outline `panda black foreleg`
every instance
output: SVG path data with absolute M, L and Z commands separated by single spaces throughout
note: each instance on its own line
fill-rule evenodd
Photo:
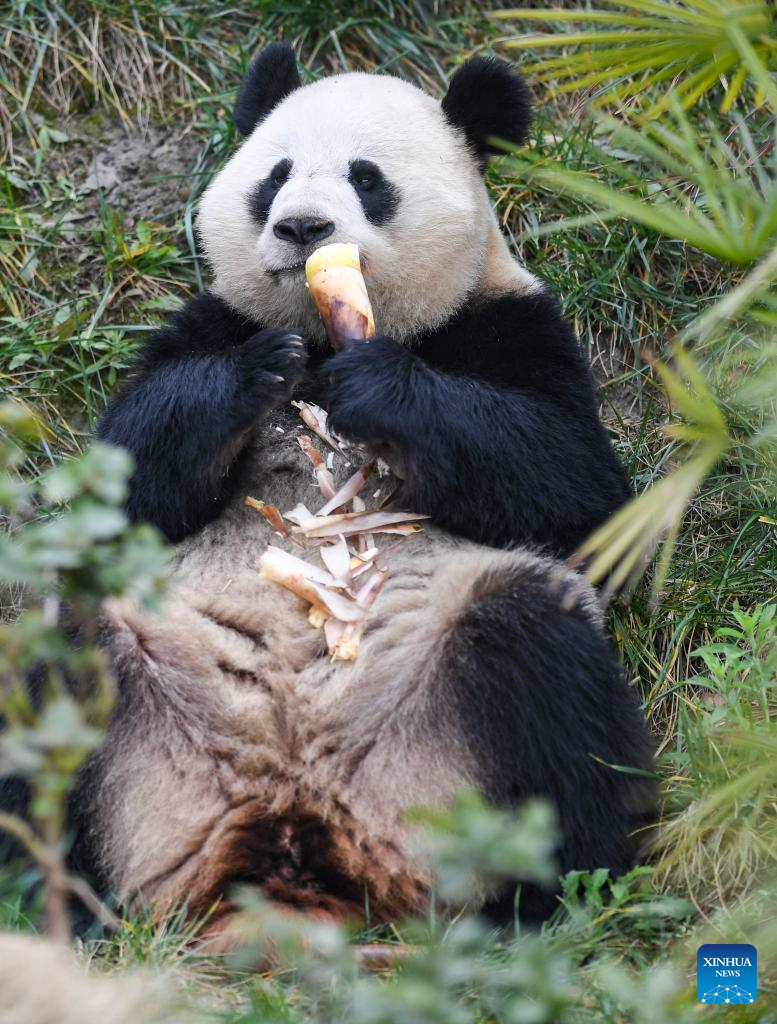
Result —
M 435 674 L 429 703 L 478 766 L 480 789 L 495 806 L 510 806 L 530 796 L 548 799 L 557 811 L 562 834 L 556 858 L 560 873 L 606 867 L 616 876 L 628 870 L 640 852 L 641 838 L 633 833 L 651 822 L 656 804 L 652 746 L 634 695 L 629 691 L 610 646 L 596 623 L 576 582 L 530 568 L 504 577 L 482 577 L 473 589 L 473 596 L 449 630 Z M 555 894 L 524 886 L 518 910 L 524 922 L 545 918 L 555 906 Z M 510 886 L 485 909 L 506 921 L 512 919 L 514 886 Z M 618 769 L 625 767 L 647 773 L 636 774 Z
M 231 344 L 204 343 L 200 333 L 207 328 L 198 321 L 180 317 L 148 339 L 134 377 L 111 403 L 97 431 L 101 439 L 127 448 L 136 460 L 126 508 L 132 521 L 153 522 L 171 541 L 178 541 L 216 517 L 232 494 L 239 458 L 252 427 L 274 407 L 290 398 L 305 369 L 306 355 L 300 334 L 287 330 L 263 330 Z
M 366 344 L 357 344 L 329 359 L 330 381 L 328 396 L 332 429 L 348 438 L 374 447 L 404 479 L 400 497 L 403 506 L 431 515 L 435 522 L 450 532 L 487 545 L 505 547 L 518 542 L 544 543 L 560 555 L 568 553 L 628 497 L 624 479 L 593 409 L 586 381 L 580 382 L 581 397 L 573 390 L 559 401 L 527 386 L 512 388 L 441 371 L 390 338 L 376 337 Z

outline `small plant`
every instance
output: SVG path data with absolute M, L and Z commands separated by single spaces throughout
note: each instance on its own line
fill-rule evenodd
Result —
M 36 481 L 23 481 L 16 473 L 24 457 L 20 439 L 40 440 L 40 425 L 18 405 L 0 404 L 0 477 L 0 503 L 10 520 L 10 530 L 0 536 L 0 583 L 28 588 L 24 611 L 15 620 L 0 626 L 0 710 L 5 724 L 0 736 L 0 775 L 25 781 L 30 791 L 30 821 L 0 812 L 0 830 L 12 836 L 40 868 L 44 881 L 45 917 L 47 931 L 61 942 L 69 937 L 67 902 L 72 892 L 104 921 L 113 920 L 82 879 L 67 874 L 65 818 L 68 797 L 78 771 L 99 742 L 113 699 L 113 681 L 104 655 L 97 645 L 98 604 L 105 596 L 129 593 L 148 604 L 158 598 L 166 550 L 150 527 L 129 527 L 122 507 L 131 465 L 127 453 L 96 443 L 86 455 L 52 469 Z M 67 604 L 70 628 L 79 630 L 79 642 L 74 646 L 61 621 L 61 605 Z
M 161 276 L 182 257 L 176 247 L 167 243 L 167 231 L 160 225 L 140 220 L 135 227 L 134 238 L 128 235 L 123 212 L 109 207 L 101 201 L 101 241 L 105 249 L 109 273 L 113 276 L 126 272 L 153 277 Z
M 587 945 L 592 951 L 603 941 L 610 947 L 619 942 L 627 954 L 646 958 L 652 954 L 659 953 L 667 940 L 673 938 L 678 929 L 678 924 L 691 918 L 694 908 L 688 900 L 669 895 L 657 895 L 653 867 L 642 865 L 615 879 L 604 867 L 590 872 L 574 871 L 563 877 L 559 911 L 554 923 L 557 933 L 566 942 Z
M 410 816 L 410 820 L 427 826 L 418 835 L 417 842 L 427 860 L 435 866 L 439 894 L 446 900 L 465 902 L 475 886 L 518 878 L 551 887 L 556 877 L 553 852 L 558 838 L 556 817 L 552 808 L 542 801 L 528 801 L 517 811 L 496 811 L 474 792 L 461 792 L 450 809 L 440 812 L 420 811 Z
M 690 694 L 681 713 L 677 748 L 666 757 L 674 770 L 667 797 L 669 816 L 657 839 L 663 858 L 659 868 L 663 883 L 682 884 L 699 904 L 706 907 L 712 899 L 726 904 L 734 894 L 741 895 L 766 873 L 777 871 L 777 819 L 773 810 L 777 799 L 777 605 L 759 605 L 749 612 L 735 607 L 729 624 L 716 629 L 711 641 L 693 651 L 707 669 L 686 682 Z

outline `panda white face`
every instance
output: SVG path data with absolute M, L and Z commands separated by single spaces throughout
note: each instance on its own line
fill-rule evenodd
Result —
M 304 261 L 319 245 L 354 241 L 359 247 L 379 331 L 402 340 L 445 321 L 475 289 L 482 275 L 495 223 L 479 164 L 463 135 L 447 121 L 438 102 L 408 83 L 392 77 L 353 73 L 329 78 L 293 91 L 261 121 L 207 189 L 200 206 L 198 232 L 215 275 L 214 289 L 233 306 L 266 326 L 298 326 L 311 338 L 323 338 L 322 328 L 305 285 Z

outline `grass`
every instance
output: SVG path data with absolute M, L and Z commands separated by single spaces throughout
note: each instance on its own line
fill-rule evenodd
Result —
M 285 3 L 148 0 L 13 1 L 0 8 L 0 152 L 0 389 L 41 416 L 49 432 L 29 447 L 18 471 L 26 480 L 86 448 L 99 414 L 142 335 L 206 280 L 191 227 L 197 198 L 236 140 L 228 115 L 234 90 L 254 48 L 281 36 L 299 45 L 307 78 L 345 69 L 391 70 L 439 95 L 457 59 L 495 39 L 481 6 L 452 2 L 440 11 L 414 0 L 379 0 L 348 5 L 309 0 Z M 568 880 L 566 920 L 541 941 L 524 936 L 517 951 L 467 944 L 466 922 L 430 943 L 428 956 L 396 991 L 361 981 L 344 997 L 333 964 L 353 973 L 352 962 L 333 938 L 301 972 L 261 977 L 190 955 L 183 921 L 170 921 L 161 931 L 143 914 L 126 915 L 120 932 L 83 954 L 111 973 L 138 963 L 177 970 L 187 997 L 224 1021 L 338 1019 L 344 998 L 352 1020 L 455 1019 L 472 1000 L 490 1021 L 511 998 L 497 969 L 513 972 L 550 1020 L 643 1019 L 647 972 L 675 948 L 682 963 L 700 934 L 682 899 L 714 933 L 719 921 L 763 921 L 766 898 L 754 912 L 747 895 L 774 891 L 764 880 L 776 867 L 774 746 L 757 725 L 774 714 L 774 623 L 741 619 L 777 594 L 777 510 L 773 466 L 756 443 L 759 402 L 743 405 L 732 386 L 751 352 L 751 331 L 742 328 L 709 371 L 736 443 L 691 500 L 663 586 L 656 597 L 646 586 L 610 609 L 610 624 L 630 681 L 636 686 L 661 750 L 667 813 L 666 856 L 658 875 L 635 874 L 613 892 L 596 876 Z M 717 259 L 660 232 L 665 197 L 687 199 L 689 213 L 712 235 L 720 224 L 698 198 L 711 172 L 736 191 L 743 168 L 748 186 L 737 194 L 744 210 L 767 185 L 772 126 L 748 107 L 730 135 L 715 134 L 720 100 L 712 85 L 703 109 L 721 158 L 711 170 L 697 154 L 695 182 L 680 178 L 675 165 L 649 181 L 639 139 L 616 138 L 609 125 L 581 117 L 573 95 L 541 103 L 528 158 L 521 171 L 506 157 L 492 165 L 488 176 L 505 230 L 521 258 L 557 290 L 594 363 L 604 418 L 637 492 L 646 489 L 678 462 L 679 444 L 665 432 L 670 410 L 652 360 L 720 296 L 741 285 L 746 273 L 735 259 Z M 29 932 L 38 913 L 33 873 L 0 873 L 0 924 Z M 626 218 L 606 212 L 594 187 L 583 200 L 561 187 L 569 171 L 622 190 Z M 688 1004 L 668 984 L 654 1019 L 682 1019 Z M 724 240 L 738 251 L 769 241 L 768 230 L 755 240 L 738 221 Z M 19 590 L 3 592 L 4 616 L 11 619 L 24 600 Z M 637 973 L 608 975 L 610 961 L 639 968 Z M 615 991 L 625 1017 L 611 1016 Z M 484 967 L 471 950 L 489 948 Z M 769 325 L 768 295 L 759 311 Z M 709 802 L 726 792 L 718 811 Z

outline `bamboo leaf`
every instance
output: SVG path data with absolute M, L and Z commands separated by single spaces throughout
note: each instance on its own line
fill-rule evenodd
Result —
M 576 566 L 584 566 L 586 575 L 593 584 L 603 584 L 603 598 L 608 599 L 621 590 L 632 587 L 660 544 L 662 548 L 654 579 L 654 595 L 664 584 L 684 513 L 696 490 L 731 445 L 727 422 L 696 362 L 686 350 L 679 347 L 674 352 L 675 369 L 656 361 L 655 368 L 674 410 L 683 420 L 669 428 L 673 434 L 688 444 L 689 453 L 682 465 L 623 507 L 581 545 L 569 561 Z
M 746 65 L 741 65 L 735 72 L 730 82 L 723 102 L 721 105 L 721 113 L 725 114 L 729 113 L 738 97 L 747 78 L 747 69 Z
M 736 24 L 732 24 L 728 28 L 729 35 L 739 53 L 745 62 L 752 76 L 774 110 L 777 110 L 777 87 L 767 69 L 762 62 L 758 54 L 744 34 Z
M 738 316 L 777 278 L 777 246 L 733 291 L 727 294 L 693 322 L 681 335 L 681 343 L 696 339 L 701 341 L 709 337 L 721 324 Z
M 700 249 L 723 260 L 733 262 L 745 262 L 734 241 L 723 237 L 710 221 L 702 221 L 683 212 L 669 203 L 646 203 L 643 199 L 620 193 L 582 174 L 559 169 L 541 168 L 530 172 L 537 180 L 566 194 L 586 198 L 600 205 L 605 209 L 629 218 L 659 233 L 682 239 Z
M 590 25 L 570 32 L 536 33 L 502 40 L 503 45 L 536 53 L 544 49 L 562 51 L 560 56 L 537 56 L 528 64 L 531 72 L 559 93 L 610 83 L 611 88 L 593 102 L 597 105 L 624 100 L 639 94 L 647 83 L 634 79 L 643 70 L 650 85 L 672 77 L 672 88 L 644 108 L 640 119 L 653 120 L 665 112 L 673 95 L 681 100 L 683 108 L 689 109 L 718 85 L 721 77 L 732 71 L 722 109 L 729 110 L 749 77 L 755 83 L 758 94 L 769 99 L 770 104 L 777 110 L 777 86 L 769 73 L 777 54 L 773 13 L 765 0 L 744 4 L 736 0 L 687 0 L 683 3 L 671 3 L 660 0 L 635 0 L 627 5 L 620 0 L 601 0 L 601 6 L 618 10 L 520 10 L 496 12 L 495 18 L 562 24 Z M 580 48 L 569 54 L 570 47 Z
M 585 21 L 598 24 L 632 25 L 638 29 L 644 26 L 655 27 L 665 27 L 665 18 L 657 18 L 653 19 L 618 12 L 566 10 L 551 10 L 539 9 L 513 10 L 489 11 L 489 18 L 500 21 L 508 21 L 512 20 L 558 22 L 572 21 L 576 22 Z

